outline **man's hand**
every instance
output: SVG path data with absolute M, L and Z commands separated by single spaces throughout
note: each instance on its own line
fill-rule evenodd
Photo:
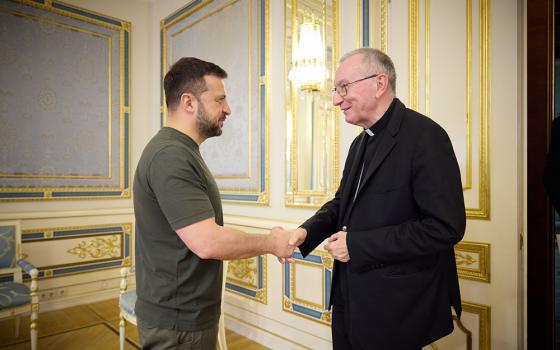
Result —
M 272 245 L 271 248 L 272 253 L 280 259 L 284 259 L 291 258 L 293 253 L 296 246 L 290 243 L 292 239 L 292 235 L 291 232 L 281 227 L 273 227 L 268 236 Z
M 290 233 L 289 245 L 294 247 L 294 249 L 302 243 L 305 239 L 307 235 L 307 231 L 303 228 L 299 227 L 293 230 L 289 231 L 286 231 Z M 291 257 L 278 257 L 278 261 L 283 264 L 286 263 L 293 263 L 294 259 L 290 256 Z
M 349 253 L 347 247 L 346 240 L 347 232 L 343 231 L 339 231 L 331 236 L 328 240 L 328 243 L 325 244 L 324 249 L 328 251 L 333 257 L 335 259 L 341 262 L 348 262 L 350 259 Z
M 305 241 L 307 235 L 307 231 L 303 227 L 299 227 L 291 231 L 291 234 L 289 242 L 290 245 L 298 246 Z

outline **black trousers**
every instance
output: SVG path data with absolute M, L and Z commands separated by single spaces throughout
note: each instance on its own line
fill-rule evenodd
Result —
M 357 339 L 351 339 L 350 332 L 350 312 L 346 306 L 346 301 L 350 296 L 346 294 L 347 292 L 345 281 L 343 283 L 340 279 L 335 286 L 332 311 L 332 323 L 331 327 L 333 346 L 333 350 L 376 350 L 376 344 L 370 344 L 365 348 L 355 341 Z M 345 269 L 343 268 L 340 275 L 339 277 L 345 278 Z M 374 328 L 376 325 L 372 325 Z M 422 350 L 422 348 L 417 349 Z M 401 349 L 393 349 L 397 350 Z
M 355 346 L 353 347 L 351 342 L 349 324 L 350 326 L 349 317 L 350 313 L 345 306 L 347 298 L 348 298 L 346 284 L 346 264 L 340 264 L 338 271 L 338 279 L 333 292 L 332 324 L 331 327 L 333 346 L 333 350 L 355 350 L 360 349 Z
M 349 333 L 347 327 L 348 323 L 345 320 L 345 314 L 343 305 L 338 305 L 334 304 L 332 311 L 332 323 L 331 327 L 333 346 L 333 350 L 353 350 L 349 337 Z

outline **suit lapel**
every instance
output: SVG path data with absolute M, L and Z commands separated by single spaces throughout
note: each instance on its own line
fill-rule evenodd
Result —
M 348 175 L 348 179 L 344 187 L 342 195 L 341 210 L 340 212 L 344 215 L 345 210 L 351 198 L 354 196 L 350 193 L 356 180 L 359 175 L 361 168 L 360 156 L 364 150 L 367 142 L 365 132 L 362 132 L 359 137 L 360 137 L 356 150 L 353 156 L 354 158 L 352 164 L 351 169 Z
M 388 135 L 387 133 L 384 133 L 381 140 L 377 150 L 375 153 L 373 158 L 370 162 L 360 184 L 360 188 L 358 190 L 358 195 L 359 195 L 364 186 L 373 175 L 382 162 L 387 156 L 393 148 L 395 146 L 396 142 L 392 135 Z
M 359 196 L 361 191 L 379 167 L 383 161 L 388 155 L 396 144 L 397 143 L 396 139 L 404 114 L 406 110 L 404 105 L 397 99 L 394 110 L 386 130 L 382 134 L 381 139 L 376 152 L 370 162 L 360 184 L 357 196 Z

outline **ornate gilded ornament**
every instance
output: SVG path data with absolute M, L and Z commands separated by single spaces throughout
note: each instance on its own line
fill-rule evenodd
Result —
M 236 278 L 242 280 L 247 283 L 255 285 L 255 280 L 257 273 L 256 259 L 244 259 L 240 260 L 231 261 L 228 266 L 228 272 Z
M 468 254 L 463 254 L 459 252 L 455 252 L 456 264 L 459 265 L 471 265 L 477 262 L 477 260 L 470 255 Z
M 101 258 L 105 257 L 110 258 L 115 258 L 120 256 L 120 241 L 118 236 L 114 236 L 107 238 L 96 238 L 92 240 L 88 241 L 83 241 L 78 244 L 79 245 L 67 251 L 67 252 L 74 255 L 77 255 L 79 258 L 84 259 L 89 257 L 94 258 Z

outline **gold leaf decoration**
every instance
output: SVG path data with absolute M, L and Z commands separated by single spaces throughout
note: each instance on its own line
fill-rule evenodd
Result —
M 250 284 L 254 284 L 257 273 L 256 259 L 252 258 L 253 259 L 247 259 L 231 261 L 228 266 L 228 272 L 236 278 L 244 281 Z
M 80 242 L 77 246 L 67 251 L 69 253 L 77 256 L 82 259 L 89 257 L 94 258 L 101 258 L 105 257 L 116 258 L 120 256 L 120 242 L 117 236 L 112 236 L 108 238 L 103 238 L 99 237 L 89 241 L 84 241 Z
M 329 256 L 323 256 L 323 263 L 325 267 L 332 270 L 333 268 L 333 261 L 331 257 Z
M 291 304 L 292 304 L 290 300 L 286 298 L 284 298 L 284 309 L 289 309 L 287 310 L 291 309 Z
M 458 252 L 455 252 L 456 264 L 459 265 L 471 265 L 477 262 L 478 261 L 471 256 L 472 255 L 466 254 L 462 254 Z

